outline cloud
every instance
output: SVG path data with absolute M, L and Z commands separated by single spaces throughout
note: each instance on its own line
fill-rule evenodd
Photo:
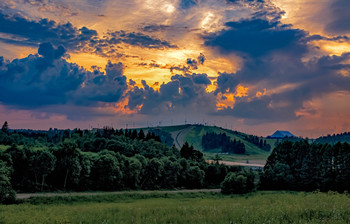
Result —
M 349 65 L 350 53 L 339 56 L 324 56 L 317 60 L 311 61 L 307 63 L 301 63 L 291 69 L 282 64 L 276 65 L 272 63 L 268 66 L 260 67 L 260 72 L 265 73 L 270 72 L 270 76 L 260 77 L 259 81 L 256 80 L 252 81 L 244 78 L 245 72 L 248 72 L 244 68 L 236 74 L 226 74 L 222 78 L 222 73 L 218 78 L 218 88 L 216 91 L 224 92 L 231 87 L 230 93 L 239 82 L 250 86 L 253 83 L 257 83 L 257 85 L 268 89 L 267 94 L 260 97 L 254 96 L 255 92 L 252 92 L 248 97 L 236 98 L 236 102 L 233 108 L 227 108 L 219 112 L 219 114 L 233 116 L 246 119 L 248 123 L 280 122 L 298 119 L 302 115 L 298 115 L 297 112 L 304 109 L 304 104 L 316 98 L 320 98 L 337 91 L 349 91 L 350 81 L 350 76 L 342 75 L 341 71 L 345 71 L 350 72 L 350 63 Z M 219 84 L 223 78 L 231 81 L 234 83 L 223 82 L 224 84 L 228 83 L 228 85 Z M 249 72 L 258 70 L 259 66 L 248 69 Z M 274 90 L 278 86 L 278 90 Z M 287 82 L 287 86 L 282 86 L 286 84 Z M 280 78 L 277 78 L 279 74 Z
M 203 53 L 199 53 L 201 54 L 197 57 L 197 61 L 196 59 L 188 58 L 186 60 L 186 65 L 175 65 L 170 67 L 170 72 L 177 71 L 182 71 L 183 73 L 187 73 L 191 71 L 192 70 L 197 70 L 199 65 L 203 65 L 205 60 L 205 57 Z
M 217 50 L 224 55 L 236 54 L 242 57 L 243 61 L 241 69 L 234 74 L 220 73 L 217 79 L 217 90 L 213 93 L 234 93 L 238 85 L 248 86 L 248 95 L 236 97 L 234 107 L 228 107 L 218 112 L 219 115 L 228 115 L 244 119 L 249 123 L 277 122 L 294 120 L 299 118 L 298 111 L 302 110 L 305 103 L 315 98 L 324 96 L 336 91 L 349 91 L 350 79 L 344 72 L 349 72 L 349 54 L 344 54 L 340 56 L 326 56 L 315 58 L 311 60 L 304 60 L 305 55 L 315 50 L 309 45 L 310 41 L 329 38 L 315 35 L 311 36 L 305 31 L 293 28 L 278 21 L 261 19 L 249 19 L 225 23 L 227 28 L 214 34 L 210 34 L 204 37 L 206 45 Z M 328 37 L 338 41 L 346 40 L 347 36 L 338 36 L 336 37 Z M 259 91 L 265 94 L 257 94 Z
M 350 13 L 349 15 L 350 7 L 350 1 L 346 0 L 333 0 L 329 9 L 331 12 L 331 19 L 332 21 L 328 24 L 326 25 L 325 30 L 330 33 L 333 34 L 340 34 L 338 35 L 345 34 L 350 34 Z
M 13 108 L 28 109 L 34 110 L 40 108 L 47 108 L 50 106 L 68 105 L 77 107 L 81 106 L 92 107 L 100 106 L 103 104 L 118 102 L 124 94 L 127 88 L 127 83 L 126 78 L 123 74 L 124 67 L 122 63 L 114 63 L 108 62 L 105 68 L 106 75 L 96 67 L 94 72 L 90 72 L 79 66 L 77 64 L 69 63 L 62 57 L 66 50 L 61 46 L 57 48 L 50 43 L 44 43 L 39 46 L 38 54 L 34 55 L 30 55 L 26 58 L 9 61 L 0 60 L 0 87 L 2 90 L 0 93 L 0 102 Z
M 216 94 L 220 92 L 223 93 L 228 93 L 226 92 L 233 93 L 234 93 L 238 84 L 239 84 L 239 80 L 237 78 L 235 74 L 223 73 L 219 73 L 219 75 L 217 78 L 217 87 L 215 91 L 215 95 Z
M 167 41 L 161 40 L 157 38 L 153 38 L 149 36 L 142 33 L 130 32 L 126 32 L 122 30 L 120 31 L 109 32 L 101 39 L 96 37 L 93 41 L 90 42 L 90 46 L 102 49 L 106 47 L 116 46 L 121 44 L 125 44 L 137 47 L 144 48 L 154 49 L 158 49 L 177 48 L 177 46 L 172 44 Z
M 142 26 L 142 31 L 147 32 L 154 32 L 163 31 L 167 30 L 171 28 L 171 26 L 167 25 L 159 25 L 153 24 L 151 25 L 147 25 L 143 27 Z
M 220 52 L 225 54 L 233 52 L 243 56 L 258 57 L 263 56 L 277 50 L 282 51 L 298 51 L 297 54 L 301 51 L 306 52 L 306 43 L 303 39 L 307 34 L 305 31 L 297 29 L 292 29 L 291 26 L 281 24 L 280 22 L 273 22 L 261 19 L 255 19 L 251 20 L 243 20 L 236 22 L 230 22 L 226 23 L 227 29 L 221 31 L 217 33 L 210 35 L 204 37 L 206 46 L 214 47 L 218 49 Z
M 129 100 L 128 108 L 133 109 L 138 106 L 142 106 L 140 112 L 141 114 L 170 113 L 178 113 L 185 109 L 192 112 L 196 111 L 202 114 L 206 111 L 215 111 L 215 96 L 206 92 L 206 88 L 211 82 L 206 74 L 197 74 L 193 73 L 192 75 L 188 74 L 182 75 L 174 75 L 168 83 L 163 83 L 158 91 L 147 85 L 145 81 L 142 82 L 143 88 L 135 86 L 132 90 L 128 92 Z
M 50 61 L 53 61 L 54 59 L 58 59 L 62 57 L 65 54 L 66 50 L 63 46 L 60 46 L 56 49 L 54 49 L 54 48 L 50 42 L 47 42 L 39 45 L 38 54 L 43 56 L 46 59 Z
M 180 3 L 179 4 L 182 9 L 188 9 L 193 7 L 197 5 L 198 4 L 198 0 L 180 0 Z
M 98 70 L 93 73 L 88 73 L 88 77 L 83 84 L 83 88 L 80 88 L 76 93 L 77 98 L 75 102 L 82 105 L 88 105 L 95 106 L 100 103 L 109 103 L 118 102 L 121 98 L 128 87 L 127 82 L 127 78 L 123 75 L 123 71 L 124 67 L 122 63 L 112 63 L 109 61 L 105 67 L 106 75 Z
M 94 37 L 85 48 L 84 50 L 104 57 L 118 59 L 124 57 L 139 57 L 137 56 L 132 56 L 124 53 L 123 49 L 125 45 L 135 47 L 146 49 L 156 49 L 160 50 L 169 49 L 173 49 L 177 48 L 177 46 L 167 41 L 152 37 L 139 32 L 127 32 L 122 30 L 120 31 L 115 31 L 106 33 L 103 37 Z
M 7 15 L 0 11 L 0 32 L 8 35 L 12 35 L 11 38 L 1 38 L 1 41 L 5 42 L 9 42 L 13 44 L 19 45 L 23 45 L 36 46 L 40 43 L 45 42 L 50 42 L 57 46 L 62 44 L 64 47 L 72 50 L 81 48 L 85 43 L 93 37 L 97 35 L 97 33 L 95 30 L 91 30 L 85 27 L 79 28 L 74 27 L 71 23 L 59 24 L 52 20 L 46 19 L 40 19 L 39 21 L 29 20 L 19 15 Z M 17 36 L 19 39 L 15 40 Z

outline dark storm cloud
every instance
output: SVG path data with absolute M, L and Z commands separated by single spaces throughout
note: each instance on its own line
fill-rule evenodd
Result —
M 239 80 L 238 80 L 236 75 L 234 74 L 223 73 L 219 73 L 219 75 L 217 79 L 217 89 L 215 90 L 215 94 L 220 93 L 218 92 L 224 93 L 228 92 L 230 93 L 234 93 L 238 84 L 239 84 Z
M 53 61 L 54 59 L 58 59 L 62 57 L 65 54 L 66 50 L 63 46 L 59 46 L 56 50 L 49 41 L 45 43 L 39 45 L 38 54 L 43 56 L 43 57 L 49 61 Z
M 349 53 L 341 56 L 330 56 L 312 59 L 306 62 L 301 59 L 313 49 L 307 44 L 311 41 L 320 40 L 347 41 L 347 36 L 324 37 L 317 35 L 310 36 L 307 32 L 282 24 L 278 21 L 270 21 L 262 19 L 254 19 L 226 23 L 228 29 L 204 37 L 206 46 L 218 49 L 222 54 L 239 54 L 243 59 L 242 68 L 234 74 L 220 73 L 217 79 L 217 90 L 213 93 L 234 93 L 239 84 L 250 87 L 249 96 L 237 97 L 233 108 L 229 107 L 217 113 L 246 119 L 246 122 L 255 123 L 293 120 L 298 118 L 296 112 L 302 109 L 305 102 L 326 95 L 335 91 L 349 91 L 350 81 L 349 76 L 340 75 L 340 72 L 345 70 L 350 71 L 349 60 Z M 264 92 L 264 88 L 272 91 L 266 95 L 259 97 L 255 96 L 257 90 Z
M 13 44 L 22 45 L 28 45 L 37 46 L 39 43 L 48 41 L 56 45 L 62 45 L 69 49 L 76 49 L 81 47 L 85 42 L 89 40 L 93 37 L 97 35 L 97 33 L 95 30 L 91 30 L 85 27 L 79 28 L 74 27 L 71 23 L 59 24 L 52 20 L 46 19 L 42 19 L 38 21 L 29 20 L 18 15 L 7 15 L 0 11 L 0 33 L 8 34 L 13 36 L 13 38 L 7 39 L 2 38 L 2 41 L 9 42 Z M 17 36 L 20 40 L 15 40 Z
M 325 30 L 330 33 L 333 34 L 349 34 L 350 32 L 350 1 L 348 0 L 333 0 L 329 9 L 331 12 L 331 18 L 332 22 L 326 25 Z
M 299 53 L 302 51 L 302 53 L 306 52 L 306 42 L 303 38 L 308 34 L 305 31 L 297 29 L 292 29 L 290 26 L 284 25 L 278 22 L 273 22 L 261 19 L 255 19 L 253 20 L 243 20 L 236 22 L 230 22 L 226 23 L 227 29 L 215 34 L 204 37 L 206 46 L 214 47 L 223 53 L 230 53 L 234 52 L 243 56 L 259 57 L 268 54 L 273 51 L 279 50 L 280 51 L 291 51 Z
M 234 108 L 228 108 L 218 113 L 220 114 L 231 115 L 242 118 L 248 119 L 248 122 L 253 123 L 273 122 L 294 120 L 298 118 L 296 112 L 303 109 L 303 103 L 309 100 L 323 96 L 336 91 L 349 91 L 350 81 L 350 77 L 339 74 L 341 70 L 350 72 L 350 66 L 349 62 L 350 57 L 350 53 L 339 56 L 326 56 L 314 61 L 303 64 L 303 62 L 285 69 L 283 65 L 276 65 L 269 69 L 270 77 L 264 78 L 260 78 L 260 81 L 269 81 L 270 89 L 285 84 L 294 84 L 295 87 L 260 97 L 236 98 L 237 102 L 235 103 Z M 243 78 L 245 69 L 236 74 L 232 74 L 231 77 L 238 76 L 238 82 L 249 85 L 251 81 Z M 219 86 L 220 75 L 218 78 L 218 87 Z M 233 86 L 237 85 L 237 82 L 232 85 Z M 268 71 L 260 71 L 264 73 Z M 225 88 L 219 89 L 220 91 Z
M 206 74 L 194 74 L 190 75 L 189 74 L 181 75 L 175 75 L 171 77 L 171 81 L 167 83 L 163 83 L 158 91 L 147 85 L 147 84 L 144 80 L 142 89 L 136 86 L 128 93 L 129 97 L 129 101 L 128 108 L 133 109 L 139 106 L 143 105 L 140 112 L 145 114 L 162 113 L 181 111 L 184 108 L 189 108 L 193 107 L 197 110 L 213 110 L 215 107 L 215 98 L 213 95 L 206 92 L 206 88 L 211 82 Z
M 106 76 L 96 68 L 94 72 L 87 71 L 76 64 L 68 63 L 65 59 L 61 58 L 66 50 L 62 47 L 55 48 L 51 43 L 44 43 L 39 46 L 38 54 L 29 56 L 22 59 L 16 59 L 10 62 L 2 62 L 0 66 L 0 87 L 2 90 L 0 93 L 0 102 L 13 108 L 32 109 L 40 108 L 55 105 L 95 106 L 104 103 L 117 102 L 123 95 L 127 88 L 126 78 L 123 74 L 123 65 L 119 63 L 114 64 L 109 61 L 105 68 Z

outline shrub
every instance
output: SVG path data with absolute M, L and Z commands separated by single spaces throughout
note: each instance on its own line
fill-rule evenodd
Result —
M 226 176 L 224 180 L 221 184 L 221 192 L 224 194 L 241 194 L 251 192 L 255 187 L 254 180 L 256 175 L 252 172 L 246 172 L 242 171 L 240 172 L 229 172 Z

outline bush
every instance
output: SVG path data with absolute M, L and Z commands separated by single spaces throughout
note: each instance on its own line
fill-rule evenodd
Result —
M 251 172 L 246 172 L 242 171 L 240 172 L 229 172 L 226 176 L 224 180 L 221 184 L 221 192 L 224 194 L 241 194 L 251 192 L 255 187 L 254 181 L 255 177 L 255 174 Z

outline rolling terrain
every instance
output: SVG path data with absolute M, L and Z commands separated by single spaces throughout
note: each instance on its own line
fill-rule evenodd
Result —
M 246 166 L 249 166 L 256 164 L 262 167 L 265 163 L 267 158 L 274 147 L 276 140 L 274 139 L 268 139 L 261 137 L 258 138 L 261 139 L 266 140 L 267 144 L 270 144 L 272 150 L 269 152 L 263 150 L 256 145 L 250 142 L 246 139 L 249 135 L 244 133 L 230 130 L 215 126 L 193 125 L 180 125 L 176 126 L 168 126 L 152 128 L 153 129 L 158 129 L 171 135 L 173 139 L 173 143 L 179 150 L 186 141 L 191 145 L 193 145 L 194 149 L 198 150 L 203 152 L 206 159 L 211 161 L 217 153 L 223 161 L 220 162 L 230 165 L 235 165 L 250 164 Z M 214 149 L 204 152 L 202 145 L 202 138 L 205 134 L 211 132 L 218 134 L 226 134 L 226 136 L 230 137 L 232 141 L 235 140 L 244 143 L 246 152 L 243 154 L 221 154 L 221 148 Z M 143 129 L 147 131 L 152 129 Z

